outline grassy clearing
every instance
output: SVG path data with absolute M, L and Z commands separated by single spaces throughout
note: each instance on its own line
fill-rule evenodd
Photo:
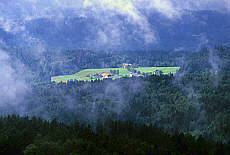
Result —
M 127 69 L 121 68 L 106 68 L 102 69 L 86 69 L 79 72 L 73 75 L 80 76 L 85 76 L 89 75 L 92 76 L 97 73 L 99 74 L 106 73 L 110 73 L 110 70 L 119 70 L 119 75 L 122 76 L 128 75 L 130 73 Z
M 89 81 L 97 79 L 94 76 L 95 74 L 99 74 L 100 75 L 103 73 L 110 73 L 110 70 L 119 70 L 119 75 L 113 75 L 112 79 L 120 78 L 126 76 L 126 74 L 129 78 L 131 72 L 126 69 L 122 68 L 105 68 L 103 69 L 86 69 L 82 70 L 75 74 L 71 75 L 67 75 L 57 76 L 51 77 L 51 81 L 54 82 L 58 83 L 62 82 L 66 82 L 71 80 L 84 81 Z M 162 74 L 167 74 L 171 72 L 176 73 L 176 71 L 180 69 L 180 67 L 141 67 L 139 68 L 133 68 L 136 70 L 141 72 L 142 73 L 154 72 L 155 71 L 158 69 L 162 71 L 164 73 Z
M 164 75 L 165 74 L 169 74 L 171 72 L 176 73 L 178 69 L 179 71 L 180 67 L 141 67 L 139 68 L 133 68 L 136 70 L 141 72 L 141 73 L 145 72 L 143 73 L 153 72 L 157 70 L 158 69 L 162 71 Z
M 53 81 L 57 83 L 62 82 L 66 82 L 69 80 L 88 81 L 97 79 L 93 76 L 96 74 L 100 74 L 99 75 L 103 73 L 110 73 L 110 70 L 119 70 L 119 75 L 114 75 L 113 78 L 114 79 L 123 77 L 127 75 L 128 77 L 130 72 L 126 69 L 122 68 L 105 68 L 103 69 L 85 69 L 81 71 L 80 71 L 77 73 L 72 75 L 68 75 L 58 76 L 51 77 L 51 81 L 53 82 Z M 92 76 L 92 80 L 91 78 Z

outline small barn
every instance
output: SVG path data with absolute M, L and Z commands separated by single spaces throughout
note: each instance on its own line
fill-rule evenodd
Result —
M 133 77 L 133 72 L 130 72 L 130 77 Z
M 132 64 L 130 63 L 124 63 L 123 66 L 125 68 L 129 67 L 127 66 L 132 66 Z
M 107 73 L 103 73 L 102 76 L 102 78 L 111 78 L 112 76 L 112 75 Z

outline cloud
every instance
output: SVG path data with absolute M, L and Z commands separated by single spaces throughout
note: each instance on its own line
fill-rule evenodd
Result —
M 180 11 L 182 11 L 178 9 L 178 7 L 173 5 L 172 1 L 168 0 L 138 0 L 140 1 L 136 1 L 136 6 L 139 7 L 144 10 L 148 12 L 149 13 L 153 12 L 157 12 L 170 19 L 178 18 L 180 15 Z M 134 1 L 136 0 L 132 0 Z
M 156 35 L 153 29 L 150 28 L 150 25 L 145 16 L 136 8 L 135 3 L 132 2 L 134 1 L 126 0 L 85 0 L 84 3 L 84 8 L 91 10 L 93 10 L 96 14 L 97 12 L 97 17 L 102 14 L 101 12 L 105 13 L 103 14 L 108 14 L 112 17 L 115 15 L 121 15 L 127 17 L 126 22 L 133 24 L 138 26 L 140 32 L 138 34 L 147 44 L 150 43 L 156 43 Z M 117 22 L 112 19 L 110 19 L 109 23 L 115 23 Z
M 127 16 L 133 20 L 135 21 L 139 21 L 141 17 L 139 14 L 139 11 L 134 6 L 130 0 L 85 0 L 84 3 L 84 7 L 86 8 L 90 7 L 91 8 L 97 8 L 98 10 L 109 11 L 113 11 L 119 14 Z
M 7 32 L 14 34 L 15 34 L 17 33 L 25 30 L 25 26 L 18 22 L 11 19 L 3 19 L 1 16 L 0 18 L 0 27 Z
M 0 108 L 5 107 L 3 108 L 10 106 L 14 106 L 18 104 L 22 101 L 24 96 L 29 89 L 23 78 L 22 79 L 24 73 L 19 73 L 16 71 L 22 71 L 23 65 L 22 67 L 20 63 L 17 63 L 18 67 L 16 68 L 19 70 L 14 70 L 16 69 L 12 67 L 11 63 L 12 63 L 9 55 L 4 51 L 0 49 L 0 93 Z
M 11 1 L 6 3 L 2 3 L 2 10 L 5 6 L 8 10 L 8 13 L 0 12 L 0 15 L 2 15 L 2 22 L 1 28 L 3 28 L 6 32 L 15 33 L 27 32 L 23 26 L 24 25 L 20 26 L 21 22 L 14 22 L 20 19 L 27 21 L 42 18 L 63 18 L 71 16 L 82 16 L 86 18 L 92 17 L 100 21 L 104 25 L 103 30 L 101 29 L 101 25 L 93 25 L 96 26 L 100 26 L 96 29 L 100 31 L 94 33 L 98 34 L 98 38 L 104 37 L 101 43 L 111 44 L 114 41 L 116 45 L 120 45 L 120 38 L 125 37 L 118 34 L 122 34 L 122 30 L 116 26 L 120 26 L 121 19 L 114 20 L 117 15 L 125 17 L 125 21 L 121 24 L 124 26 L 128 23 L 137 26 L 138 32 L 134 29 L 130 35 L 135 34 L 139 37 L 147 44 L 156 43 L 156 34 L 150 25 L 146 18 L 130 0 L 91 0 L 93 1 L 85 0 L 74 1 L 66 0 L 45 1 L 43 0 L 39 1 L 35 0 L 28 0 L 24 1 L 20 1 L 16 4 Z M 113 25 L 112 32 L 107 32 Z M 15 9 L 19 10 L 15 13 Z M 16 29 L 11 29 L 14 27 Z M 105 40 L 107 36 L 107 41 Z
M 213 10 L 221 12 L 230 12 L 230 5 L 229 0 L 196 0 L 198 1 L 188 0 L 180 1 L 180 2 L 176 0 L 172 0 L 175 6 L 180 10 Z

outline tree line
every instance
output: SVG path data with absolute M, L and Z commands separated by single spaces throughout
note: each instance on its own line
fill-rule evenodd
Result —
M 103 125 L 98 118 L 97 130 L 95 131 L 91 129 L 90 125 L 85 125 L 81 124 L 77 121 L 72 124 L 67 124 L 60 122 L 55 119 L 49 122 L 35 117 L 29 118 L 28 116 L 24 117 L 21 117 L 14 115 L 6 117 L 0 117 L 0 153 L 3 154 L 230 154 L 230 144 L 225 144 L 208 140 L 201 137 L 195 138 L 190 134 L 186 134 L 170 129 L 166 131 L 153 125 L 147 125 L 135 124 L 130 122 L 114 121 L 108 118 Z

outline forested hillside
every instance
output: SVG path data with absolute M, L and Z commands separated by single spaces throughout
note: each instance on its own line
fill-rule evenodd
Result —
M 89 123 L 95 130 L 98 118 L 103 122 L 109 117 L 115 120 L 127 121 L 145 124 L 154 124 L 158 127 L 168 128 L 172 128 L 181 132 L 189 132 L 196 136 L 202 135 L 206 138 L 210 138 L 217 141 L 227 142 L 230 138 L 230 123 L 228 118 L 230 117 L 230 90 L 229 59 L 229 49 L 223 49 L 211 51 L 207 49 L 192 53 L 185 57 L 184 64 L 177 75 L 165 75 L 159 76 L 155 75 L 137 78 L 124 78 L 113 80 L 109 79 L 105 80 L 98 80 L 91 82 L 73 82 L 54 84 L 56 83 L 45 82 L 31 85 L 31 90 L 24 99 L 24 103 L 15 108 L 14 107 L 2 109 L 4 115 L 15 113 L 20 113 L 32 116 L 40 117 L 45 120 L 52 120 L 55 118 L 66 123 L 73 123 L 77 120 L 82 123 Z
M 176 78 L 177 84 L 181 86 L 186 93 L 187 91 L 187 95 L 193 103 L 195 103 L 200 112 L 199 120 L 201 127 L 196 130 L 203 130 L 205 135 L 208 137 L 212 137 L 216 140 L 222 140 L 224 141 L 229 140 L 230 123 L 228 119 L 230 115 L 230 74 L 229 70 L 230 66 L 229 59 L 230 61 L 230 48 L 217 47 L 214 49 L 204 49 L 198 52 L 192 53 L 188 55 L 183 66 L 181 68 L 179 76 Z M 197 127 L 197 123 L 193 124 Z
M 3 154 L 75 154 L 173 154 L 171 153 L 180 154 L 230 154 L 230 145 L 228 144 L 217 143 L 212 141 L 206 140 L 200 136 L 197 140 L 189 134 L 180 133 L 174 130 L 169 130 L 165 131 L 152 125 L 148 126 L 126 122 L 116 121 L 109 119 L 105 121 L 104 126 L 98 119 L 97 128 L 95 132 L 89 126 L 83 125 L 76 121 L 75 123 L 68 125 L 63 123 L 59 123 L 55 118 L 52 122 L 43 121 L 34 117 L 30 119 L 27 117 L 21 117 L 14 115 L 3 118 L 0 118 L 0 153 Z

